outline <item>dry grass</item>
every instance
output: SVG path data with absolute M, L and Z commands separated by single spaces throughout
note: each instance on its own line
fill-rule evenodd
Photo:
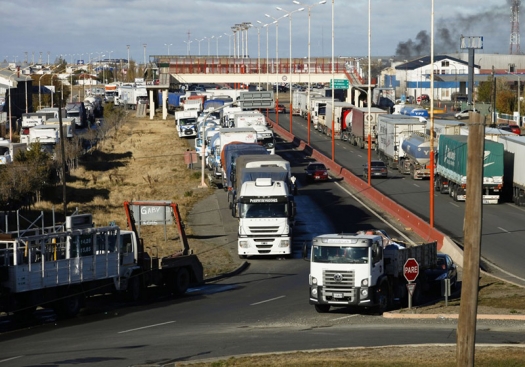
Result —
M 158 200 L 169 201 L 178 204 L 183 221 L 194 204 L 214 191 L 198 188 L 201 181 L 200 172 L 189 170 L 184 161 L 184 154 L 190 146 L 188 140 L 178 138 L 174 125 L 173 117 L 169 115 L 167 120 L 143 118 L 137 118 L 131 112 L 120 130 L 112 132 L 96 151 L 81 158 L 80 167 L 72 173 L 67 185 L 67 193 L 69 213 L 77 206 L 81 213 L 92 213 L 96 225 L 107 225 L 113 221 L 122 228 L 126 228 L 127 224 L 123 205 L 124 201 L 143 201 Z M 206 276 L 212 276 L 233 268 L 233 262 L 226 250 L 206 242 L 190 239 L 190 246 L 203 262 Z M 149 227 L 141 226 L 140 233 L 150 251 L 161 256 L 168 255 L 180 249 L 180 238 L 174 225 L 168 228 L 165 240 L 163 227 L 159 226 Z M 52 207 L 61 208 L 61 188 L 57 187 L 54 196 L 55 200 L 39 203 L 35 209 L 50 211 Z M 191 235 L 191 228 L 186 228 L 187 234 Z
M 269 366 L 303 367 L 307 366 L 318 367 L 341 367 L 345 366 L 360 367 L 418 367 L 422 366 L 435 367 L 456 366 L 456 349 L 455 345 L 439 346 L 429 346 L 405 347 L 401 346 L 377 348 L 363 348 L 341 349 L 326 351 L 317 351 L 290 353 L 267 354 L 254 356 L 240 357 L 234 357 L 226 359 L 218 359 L 213 361 L 177 363 L 174 366 L 184 366 L 201 367 L 208 366 L 212 367 Z M 525 366 L 525 349 L 518 347 L 500 347 L 479 346 L 476 348 L 475 363 L 476 367 Z

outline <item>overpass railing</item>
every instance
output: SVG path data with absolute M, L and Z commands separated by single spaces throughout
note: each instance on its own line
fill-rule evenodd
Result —
M 328 74 L 332 73 L 332 63 L 330 58 L 312 58 L 310 64 L 302 58 L 292 59 L 290 64 L 290 59 L 269 60 L 263 59 L 246 58 L 216 57 L 189 56 L 187 57 L 175 57 L 171 58 L 165 57 L 160 58 L 153 61 L 159 66 L 161 73 L 180 74 L 264 74 L 287 74 L 291 73 L 298 74 L 302 74 L 310 72 L 312 74 Z M 334 73 L 339 74 L 346 72 L 345 60 L 337 60 L 334 64 Z

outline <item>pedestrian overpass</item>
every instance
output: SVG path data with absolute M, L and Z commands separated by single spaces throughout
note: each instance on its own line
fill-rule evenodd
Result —
M 346 59 L 334 59 L 333 69 L 331 58 L 310 58 L 310 64 L 306 58 L 282 59 L 218 57 L 202 56 L 185 56 L 151 55 L 147 67 L 153 71 L 154 78 L 159 80 L 157 85 L 148 85 L 150 97 L 150 105 L 155 102 L 153 96 L 153 90 L 159 90 L 166 94 L 163 100 L 166 100 L 168 90 L 182 85 L 197 84 L 226 84 L 238 87 L 249 85 L 261 86 L 265 89 L 271 90 L 271 85 L 298 84 L 316 83 L 329 84 L 331 80 L 349 80 L 346 101 L 357 106 L 361 105 L 361 101 L 366 98 L 368 86 L 363 80 L 355 68 L 348 68 Z M 163 106 L 163 119 L 167 116 L 166 106 Z M 150 118 L 153 118 L 154 109 L 150 109 Z

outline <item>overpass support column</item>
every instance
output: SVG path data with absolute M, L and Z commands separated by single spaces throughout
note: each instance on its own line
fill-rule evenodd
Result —
M 162 119 L 165 120 L 167 119 L 167 111 L 168 91 L 167 89 L 163 89 L 162 92 Z
M 152 120 L 154 119 L 155 109 L 155 105 L 153 95 L 153 90 L 149 90 L 149 105 L 150 107 L 149 112 L 150 116 L 150 120 Z

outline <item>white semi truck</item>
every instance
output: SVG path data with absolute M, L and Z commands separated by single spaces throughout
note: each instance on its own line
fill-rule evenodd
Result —
M 306 244 L 303 248 L 303 258 L 310 262 L 309 287 L 309 303 L 315 306 L 316 311 L 320 313 L 328 312 L 331 307 L 343 307 L 352 306 L 376 308 L 381 312 L 387 311 L 396 300 L 407 300 L 408 295 L 403 267 L 407 259 L 412 258 L 419 263 L 419 275 L 416 281 L 415 297 L 416 304 L 421 292 L 428 288 L 424 275 L 424 270 L 435 266 L 437 262 L 437 244 L 433 242 L 411 247 L 400 246 L 376 231 L 372 234 L 326 234 L 315 237 L 309 250 Z
M 197 134 L 197 126 L 198 110 L 185 110 L 183 111 L 176 111 L 174 115 L 175 120 L 175 124 L 177 131 L 179 137 L 195 137 Z
M 262 256 L 275 255 L 289 257 L 292 253 L 292 225 L 296 210 L 293 198 L 288 189 L 287 183 L 283 181 L 275 181 L 270 178 L 259 178 L 254 181 L 243 182 L 236 204 L 238 206 L 236 212 L 239 219 L 238 246 L 238 254 L 242 258 L 249 256 Z

